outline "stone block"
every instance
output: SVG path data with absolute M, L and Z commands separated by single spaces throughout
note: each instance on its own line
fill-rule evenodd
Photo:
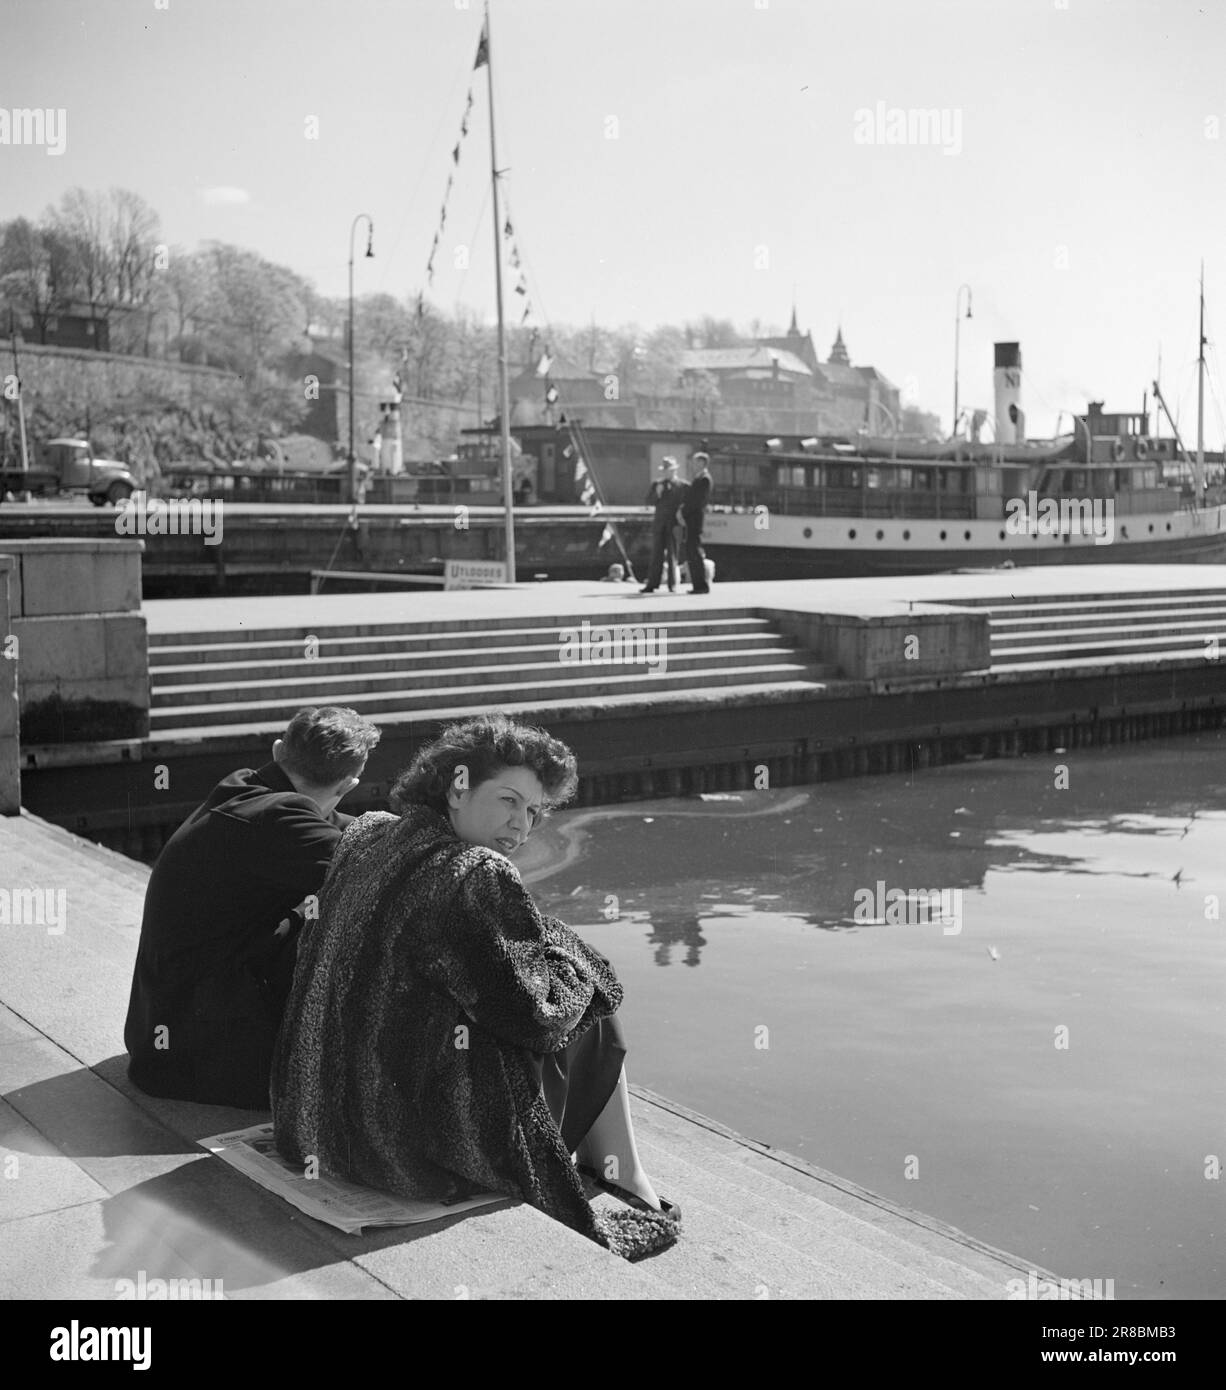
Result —
M 131 612 L 139 610 L 142 542 L 134 540 L 65 540 L 49 538 L 29 541 L 3 542 L 5 552 L 19 556 L 21 567 L 20 607 L 13 607 L 25 617 L 108 612 Z
M 983 669 L 991 664 L 989 618 L 985 611 L 925 605 L 911 610 L 862 613 L 803 613 L 772 610 L 766 613 L 823 662 L 836 666 L 841 676 L 849 680 L 928 679 L 957 675 L 967 671 Z
M 104 678 L 107 673 L 107 646 L 104 625 L 98 617 L 49 616 L 34 618 L 18 618 L 11 625 L 20 645 L 19 680 L 24 704 L 27 690 L 37 684 L 62 682 L 67 685 Z
M 105 638 L 105 669 L 109 679 L 121 679 L 130 683 L 135 696 L 147 710 L 150 703 L 147 624 L 142 613 L 117 613 L 106 617 L 102 622 Z
M 14 577 L 19 571 L 18 561 L 8 555 L 0 554 L 0 815 L 17 815 L 20 811 L 20 756 L 18 732 L 18 710 L 17 660 L 4 654 L 13 635 L 10 603 Z

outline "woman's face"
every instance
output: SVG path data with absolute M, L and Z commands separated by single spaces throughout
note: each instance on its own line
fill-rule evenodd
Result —
M 459 791 L 453 784 L 448 797 L 450 819 L 457 835 L 466 842 L 487 847 L 509 856 L 517 851 L 540 822 L 543 812 L 544 788 L 536 774 L 526 766 L 499 769 L 479 785 Z

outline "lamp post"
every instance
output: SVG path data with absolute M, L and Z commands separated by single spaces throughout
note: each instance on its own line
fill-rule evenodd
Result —
M 958 432 L 959 414 L 959 364 L 960 342 L 960 324 L 962 320 L 961 305 L 962 290 L 966 291 L 966 307 L 965 318 L 972 319 L 971 290 L 968 284 L 959 285 L 956 297 L 955 322 L 954 396 L 952 434 L 956 436 Z
M 356 215 L 351 226 L 349 259 L 348 339 L 349 403 L 348 445 L 348 474 L 350 502 L 358 502 L 357 467 L 354 441 L 355 428 L 354 335 L 354 238 L 358 224 L 364 217 L 368 225 L 368 240 L 365 254 L 367 258 L 373 258 L 373 221 L 367 213 Z

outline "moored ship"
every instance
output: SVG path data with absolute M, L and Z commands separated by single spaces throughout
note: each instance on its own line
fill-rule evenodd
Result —
M 1033 564 L 1226 562 L 1226 509 L 1221 502 L 1221 458 L 1197 453 L 1200 470 L 1178 440 L 1150 434 L 1147 413 L 1106 413 L 1093 401 L 1068 437 L 1026 442 L 1019 397 L 1020 357 L 1016 344 L 997 344 L 997 417 L 1001 442 L 985 443 L 966 437 L 924 446 L 889 438 L 807 439 L 798 449 L 712 450 L 713 495 L 704 540 L 724 578 L 808 577 L 935 572 L 953 569 Z

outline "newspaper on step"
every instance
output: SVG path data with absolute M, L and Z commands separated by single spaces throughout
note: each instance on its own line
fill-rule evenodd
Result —
M 312 1178 L 305 1176 L 300 1168 L 284 1159 L 275 1149 L 272 1122 L 199 1140 L 200 1145 L 303 1213 L 352 1235 L 368 1228 L 415 1224 L 440 1219 L 505 1199 L 500 1193 L 484 1193 L 449 1204 L 430 1199 L 410 1200 L 323 1174 Z

